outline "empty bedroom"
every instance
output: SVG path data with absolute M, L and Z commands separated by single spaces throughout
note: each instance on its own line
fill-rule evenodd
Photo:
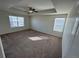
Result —
M 3 58 L 62 58 L 62 39 L 64 30 L 67 17 L 71 9 L 72 6 L 73 8 L 74 1 L 68 0 L 0 0 L 0 57 Z

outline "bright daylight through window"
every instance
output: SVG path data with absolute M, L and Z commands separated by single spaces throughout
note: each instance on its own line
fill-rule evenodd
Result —
M 65 22 L 65 18 L 56 18 L 54 24 L 53 32 L 54 31 L 63 32 Z
M 10 26 L 11 28 L 18 27 L 23 27 L 24 25 L 24 17 L 13 16 L 9 16 Z

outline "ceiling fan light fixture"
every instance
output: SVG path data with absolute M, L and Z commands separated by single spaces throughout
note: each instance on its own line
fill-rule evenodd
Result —
M 31 10 L 27 12 L 32 13 L 34 12 Z

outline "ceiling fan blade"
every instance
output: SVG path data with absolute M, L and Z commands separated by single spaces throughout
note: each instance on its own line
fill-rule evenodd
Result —
M 43 10 L 38 11 L 38 13 L 56 13 L 57 12 L 55 8 L 51 9 Z

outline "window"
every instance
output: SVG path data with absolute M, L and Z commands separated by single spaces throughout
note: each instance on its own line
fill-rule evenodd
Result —
M 16 27 L 23 27 L 24 25 L 24 17 L 11 16 L 9 16 L 10 24 L 10 26 L 11 28 Z
M 65 18 L 56 18 L 54 24 L 54 30 L 53 28 L 54 31 L 63 32 L 65 22 Z

